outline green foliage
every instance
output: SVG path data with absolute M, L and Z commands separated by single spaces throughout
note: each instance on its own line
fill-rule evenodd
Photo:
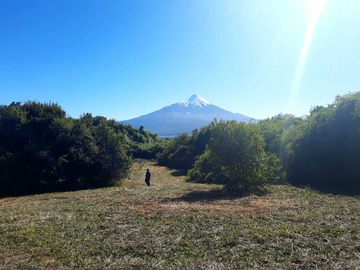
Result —
M 59 105 L 52 103 L 27 102 L 23 104 L 19 103 L 13 103 L 8 106 L 0 106 L 0 196 L 17 195 L 65 190 L 71 190 L 100 187 L 113 185 L 115 181 L 127 176 L 131 162 L 131 157 L 137 154 L 136 147 L 148 147 L 148 156 L 153 158 L 163 147 L 156 135 L 147 132 L 143 129 L 136 130 L 130 126 L 121 125 L 114 120 L 108 120 L 104 117 L 98 116 L 94 117 L 90 114 L 84 114 L 78 119 L 67 118 L 65 112 Z
M 277 159 L 275 155 L 267 154 L 264 149 L 264 140 L 257 126 L 231 121 L 215 121 L 211 123 L 212 136 L 203 155 L 198 158 L 195 164 L 194 169 L 190 171 L 190 179 L 198 178 L 199 180 L 204 182 L 208 181 L 215 182 L 216 178 L 225 183 L 225 189 L 232 193 L 241 194 L 261 191 L 265 185 L 275 178 L 275 172 L 277 169 Z
M 113 180 L 126 176 L 130 166 L 130 161 L 127 155 L 125 147 L 123 143 L 122 144 L 123 139 L 121 133 L 119 134 L 110 126 L 108 124 L 107 120 L 104 119 L 99 122 L 99 124 L 91 127 L 92 135 L 94 139 L 95 145 L 97 146 L 96 157 L 93 161 L 93 164 L 95 172 L 91 178 L 87 178 L 92 180 L 91 185 L 96 187 L 97 186 L 104 186 L 103 180 L 106 179 L 105 185 L 111 185 Z
M 58 176 L 61 172 L 63 159 L 61 157 L 66 146 L 66 138 L 61 137 L 59 133 L 66 134 L 66 125 L 63 130 L 57 128 L 61 122 L 59 120 L 65 118 L 65 112 L 56 104 L 42 104 L 34 102 L 27 102 L 23 106 L 19 103 L 13 103 L 8 106 L 0 106 L 0 166 L 2 194 L 21 194 L 47 191 L 49 185 L 53 186 L 57 184 Z
M 119 131 L 123 134 L 124 140 L 127 146 L 128 151 L 130 156 L 134 158 L 145 159 L 156 159 L 158 154 L 166 148 L 168 143 L 167 139 L 160 138 L 156 135 L 144 130 L 144 127 L 141 127 L 138 129 L 133 128 L 131 125 L 124 125 L 120 124 L 122 125 L 118 125 Z
M 260 121 L 258 125 L 261 132 L 263 136 L 265 143 L 265 151 L 273 154 L 277 156 L 280 160 L 282 169 L 277 171 L 277 182 L 286 182 L 286 173 L 284 169 L 287 165 L 289 158 L 294 155 L 293 151 L 293 147 L 294 143 L 301 133 L 302 126 L 305 121 L 303 118 L 296 117 L 292 115 L 286 114 L 285 115 L 279 114 L 279 115 Z
M 261 121 L 257 124 L 238 124 L 234 122 L 216 121 L 200 130 L 195 130 L 191 136 L 184 134 L 174 139 L 159 156 L 159 163 L 171 167 L 188 171 L 189 181 L 212 183 L 225 183 L 226 189 L 236 192 L 251 192 L 258 188 L 262 188 L 267 181 L 278 183 L 288 181 L 293 184 L 300 185 L 309 185 L 325 191 L 360 193 L 360 92 L 336 97 L 334 103 L 324 107 L 318 106 L 313 108 L 309 116 L 300 118 L 290 115 L 280 115 Z
M 172 140 L 167 148 L 159 155 L 158 160 L 160 165 L 163 165 L 178 169 L 187 169 L 191 167 L 194 158 L 192 148 L 191 141 L 191 137 L 184 133 Z
M 222 184 L 227 183 L 228 179 L 222 172 L 220 164 L 217 163 L 210 151 L 205 151 L 202 155 L 198 156 L 193 168 L 189 171 L 188 175 L 190 181 L 202 183 L 209 183 Z
M 284 115 L 280 114 L 279 115 L 263 120 L 259 122 L 259 127 L 262 134 L 264 138 L 265 144 L 265 148 L 266 152 L 270 152 L 280 156 L 284 150 L 284 138 L 287 132 L 298 126 L 304 119 L 300 118 L 287 114 Z
M 328 191 L 339 192 L 347 192 L 356 193 L 360 192 L 360 109 L 360 92 L 358 92 L 336 97 L 334 103 L 324 107 L 315 107 L 312 111 L 299 135 L 293 144 L 293 154 L 287 167 L 289 181 L 294 184 L 309 185 Z
M 159 154 L 158 159 L 159 164 L 173 168 L 186 171 L 190 170 L 194 165 L 196 157 L 204 153 L 207 144 L 211 136 L 211 126 L 206 126 L 200 130 L 194 130 L 191 136 L 184 133 L 173 139 L 171 141 L 165 149 Z

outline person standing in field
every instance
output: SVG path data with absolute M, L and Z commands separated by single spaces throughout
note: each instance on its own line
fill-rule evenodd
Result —
M 150 186 L 150 182 L 151 174 L 148 168 L 145 175 L 145 184 L 146 182 L 147 186 Z

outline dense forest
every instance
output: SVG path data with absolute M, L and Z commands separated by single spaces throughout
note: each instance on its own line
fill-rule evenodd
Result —
M 67 117 L 65 111 L 58 105 L 53 103 L 45 104 L 34 102 L 13 103 L 8 106 L 0 106 L 0 196 L 19 195 L 57 191 L 93 188 L 111 186 L 118 180 L 127 176 L 131 163 L 131 158 L 155 158 L 155 154 L 165 148 L 166 141 L 160 139 L 155 135 L 145 131 L 143 127 L 136 129 L 130 126 L 120 124 L 114 120 L 109 120 L 100 116 L 94 117 L 90 114 L 84 114 L 78 119 Z
M 0 196 L 18 195 L 57 191 L 83 189 L 110 186 L 127 176 L 133 158 L 157 159 L 159 164 L 179 170 L 188 176 L 189 181 L 223 184 L 225 191 L 237 194 L 260 193 L 265 192 L 267 184 L 286 183 L 311 187 L 327 192 L 360 194 L 360 91 L 337 97 L 332 104 L 312 108 L 309 115 L 304 117 L 296 117 L 292 115 L 279 115 L 251 124 L 247 124 L 230 121 L 216 120 L 199 130 L 195 130 L 190 134 L 182 134 L 172 139 L 159 138 L 142 127 L 137 129 L 100 116 L 94 117 L 90 114 L 84 114 L 78 119 L 67 117 L 65 111 L 57 104 L 44 104 L 36 102 L 16 103 L 0 106 Z

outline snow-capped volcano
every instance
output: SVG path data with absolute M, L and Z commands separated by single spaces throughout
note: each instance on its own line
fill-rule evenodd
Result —
M 194 94 L 189 98 L 183 101 L 179 102 L 180 105 L 187 107 L 191 106 L 195 106 L 202 107 L 210 105 L 210 102 L 209 102 L 205 99 L 202 97 L 198 95 Z
M 192 95 L 191 97 L 183 101 L 176 103 L 153 112 L 130 120 L 120 121 L 124 124 L 130 124 L 137 128 L 143 125 L 145 129 L 160 136 L 165 137 L 175 136 L 184 133 L 189 133 L 206 125 L 216 118 L 219 120 L 235 120 L 241 122 L 249 122 L 255 119 L 245 115 L 228 111 L 212 104 L 202 97 L 198 95 Z

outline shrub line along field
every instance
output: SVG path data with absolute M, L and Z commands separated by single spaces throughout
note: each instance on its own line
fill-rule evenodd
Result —
M 320 194 L 309 189 L 301 189 L 285 185 L 271 186 L 265 196 L 231 197 L 223 193 L 219 185 L 196 184 L 187 182 L 184 176 L 177 176 L 176 172 L 147 161 L 135 160 L 130 175 L 120 186 L 101 189 L 6 198 L 0 199 L 0 269 L 359 269 L 360 261 L 360 202 L 358 197 L 351 197 Z M 144 175 L 147 167 L 152 173 L 152 186 L 147 187 L 144 182 Z

